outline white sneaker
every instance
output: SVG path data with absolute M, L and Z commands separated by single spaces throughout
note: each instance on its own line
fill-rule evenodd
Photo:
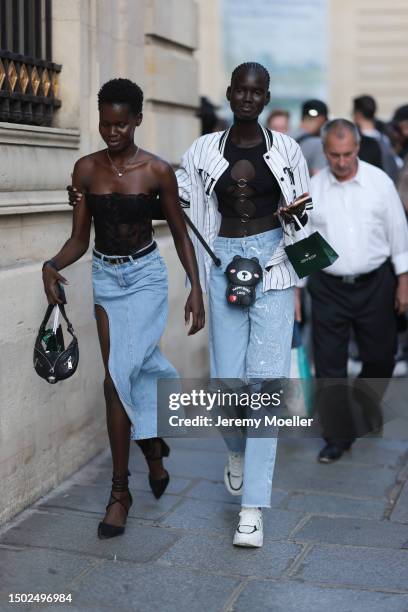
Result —
M 239 522 L 233 540 L 233 545 L 245 547 L 262 547 L 263 543 L 263 521 L 261 509 L 250 507 L 242 507 L 239 516 Z
M 227 489 L 231 495 L 237 496 L 242 494 L 243 478 L 244 454 L 241 453 L 229 452 L 228 457 L 228 463 L 225 467 L 224 474 L 224 481 Z

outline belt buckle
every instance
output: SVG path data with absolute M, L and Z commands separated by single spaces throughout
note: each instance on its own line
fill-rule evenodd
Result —
M 355 284 L 357 276 L 355 275 L 346 275 L 342 277 L 342 281 L 347 284 Z

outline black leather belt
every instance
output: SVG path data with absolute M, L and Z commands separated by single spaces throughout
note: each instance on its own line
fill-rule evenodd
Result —
M 134 253 L 130 254 L 126 256 L 114 257 L 96 252 L 97 251 L 93 250 L 93 255 L 109 264 L 114 265 L 118 265 L 129 262 L 133 260 L 138 259 L 150 253 L 158 247 L 155 241 L 152 244 L 145 248 Z
M 368 273 L 357 275 L 349 275 L 339 276 L 333 275 L 323 272 L 322 273 L 345 284 L 353 284 L 360 283 L 375 277 L 379 271 L 386 263 L 386 262 L 378 268 Z
M 271 214 L 258 218 L 250 219 L 239 217 L 223 217 L 218 235 L 222 237 L 228 237 L 232 238 L 249 236 L 257 234 L 281 227 L 279 219 Z

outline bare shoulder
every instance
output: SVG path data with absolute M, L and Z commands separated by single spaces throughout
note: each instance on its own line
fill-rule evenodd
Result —
M 171 164 L 158 156 L 148 153 L 149 157 L 148 164 L 149 162 L 149 167 L 153 174 L 159 179 L 165 179 L 174 176 L 174 170 Z
M 75 164 L 74 170 L 78 172 L 83 173 L 93 170 L 96 164 L 101 156 L 102 151 L 97 151 L 97 152 L 89 154 L 78 159 Z

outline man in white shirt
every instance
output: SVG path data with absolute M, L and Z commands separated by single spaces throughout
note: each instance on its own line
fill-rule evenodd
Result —
M 333 247 L 340 256 L 336 262 L 324 270 L 311 276 L 308 285 L 312 300 L 313 343 L 317 378 L 347 378 L 348 344 L 351 331 L 353 327 L 363 366 L 359 377 L 387 379 L 392 376 L 396 346 L 396 312 L 403 313 L 408 307 L 408 228 L 401 201 L 391 179 L 381 170 L 358 159 L 360 136 L 355 124 L 343 119 L 336 119 L 326 124 L 322 131 L 324 149 L 329 165 L 312 179 L 312 194 L 315 208 L 310 223 Z M 350 447 L 355 438 L 355 430 L 347 399 L 339 393 L 323 408 L 330 415 L 322 420 L 326 444 L 319 455 L 319 461 L 329 463 L 341 457 L 344 451 Z

